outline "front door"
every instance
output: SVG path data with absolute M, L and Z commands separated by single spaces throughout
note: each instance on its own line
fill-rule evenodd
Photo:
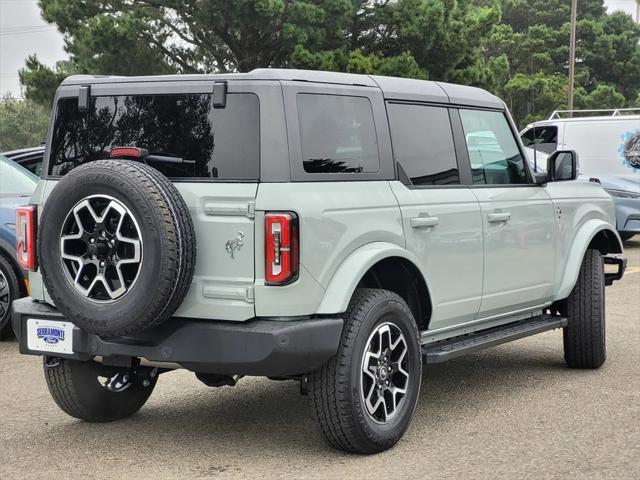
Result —
M 544 188 L 532 183 L 513 131 L 504 112 L 480 110 L 459 109 L 472 172 L 473 192 L 479 201 L 484 225 L 484 275 L 482 301 L 478 318 L 489 318 L 542 306 L 551 301 L 554 272 L 554 211 L 551 199 Z
M 482 220 L 479 203 L 469 186 L 462 185 L 456 154 L 448 109 L 444 107 L 389 102 L 387 108 L 395 159 L 402 170 L 404 181 L 391 182 L 391 187 L 400 205 L 406 241 L 406 248 L 418 258 L 426 273 L 433 311 L 429 330 L 435 330 L 473 321 L 480 307 L 483 275 Z

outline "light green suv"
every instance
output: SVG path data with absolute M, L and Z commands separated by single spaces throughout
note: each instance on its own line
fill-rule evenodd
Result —
M 423 365 L 556 328 L 563 328 L 566 364 L 575 368 L 598 368 L 605 361 L 605 285 L 621 277 L 625 266 L 611 199 L 597 183 L 575 182 L 578 159 L 573 151 L 554 152 L 543 173 L 536 173 L 525 160 L 519 137 L 503 101 L 481 89 L 428 81 L 340 73 L 262 69 L 245 74 L 138 77 L 70 76 L 57 90 L 42 176 L 30 205 L 18 210 L 18 258 L 29 273 L 31 297 L 14 302 L 12 320 L 22 353 L 43 356 L 46 381 L 56 403 L 72 417 L 99 422 L 125 418 L 143 406 L 161 373 L 187 368 L 208 386 L 234 385 L 243 374 L 295 380 L 309 397 L 321 431 L 333 447 L 370 454 L 392 447 L 407 429 L 419 394 Z

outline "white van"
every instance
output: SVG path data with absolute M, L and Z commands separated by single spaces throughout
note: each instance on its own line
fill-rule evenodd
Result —
M 613 198 L 616 204 L 617 229 L 624 240 L 640 233 L 640 108 L 635 109 L 554 111 L 548 120 L 540 121 L 527 125 L 521 132 L 521 137 L 525 146 L 547 154 L 559 149 L 573 149 L 579 154 L 579 171 L 582 178 L 600 182 Z

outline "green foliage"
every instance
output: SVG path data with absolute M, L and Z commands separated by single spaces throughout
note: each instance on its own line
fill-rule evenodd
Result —
M 446 81 L 481 86 L 506 99 L 519 123 L 547 116 L 554 109 L 566 107 L 570 3 L 566 0 L 251 0 L 148 1 L 128 0 L 39 0 L 44 17 L 64 34 L 70 61 L 50 69 L 30 56 L 20 76 L 28 98 L 48 106 L 59 80 L 71 72 L 129 75 L 144 74 L 246 71 L 259 67 L 291 67 L 381 74 Z M 631 106 L 640 102 L 640 27 L 625 13 L 606 15 L 602 0 L 579 0 L 575 106 L 583 107 Z
M 499 59 L 503 69 L 501 75 L 494 69 L 494 77 L 500 81 L 485 85 L 506 101 L 520 124 L 547 117 L 553 110 L 567 108 L 570 2 L 563 0 L 503 0 L 502 24 L 496 25 L 484 42 L 483 53 L 487 62 L 492 63 Z M 640 94 L 640 28 L 630 16 L 619 12 L 609 15 L 604 14 L 603 0 L 581 0 L 578 4 L 576 63 L 576 81 L 574 91 L 574 108 L 611 108 L 635 105 Z
M 0 151 L 6 151 L 39 144 L 44 141 L 46 134 L 48 122 L 48 112 L 41 106 L 29 100 L 19 100 L 6 95 L 5 97 L 0 100 Z
M 35 55 L 30 55 L 26 60 L 26 64 L 24 69 L 20 70 L 19 74 L 21 83 L 25 88 L 25 97 L 45 107 L 50 108 L 56 89 L 62 80 L 69 75 L 75 73 L 75 66 L 70 61 L 62 62 L 58 62 L 53 69 L 41 63 Z

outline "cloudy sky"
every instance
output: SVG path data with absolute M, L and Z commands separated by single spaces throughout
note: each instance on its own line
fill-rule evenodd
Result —
M 23 67 L 25 58 L 30 54 L 35 53 L 44 64 L 53 65 L 57 61 L 67 57 L 64 51 L 62 35 L 51 25 L 42 20 L 36 0 L 0 0 L 0 95 L 10 92 L 15 96 L 21 95 L 18 77 L 18 70 Z M 623 10 L 635 16 L 636 12 L 635 0 L 606 0 L 610 10 Z
M 35 53 L 44 64 L 53 65 L 56 61 L 66 58 L 66 53 L 64 52 L 62 35 L 51 25 L 42 20 L 36 0 L 0 0 L 0 95 L 10 92 L 15 96 L 20 96 L 18 70 L 23 67 L 25 58 L 30 54 Z

